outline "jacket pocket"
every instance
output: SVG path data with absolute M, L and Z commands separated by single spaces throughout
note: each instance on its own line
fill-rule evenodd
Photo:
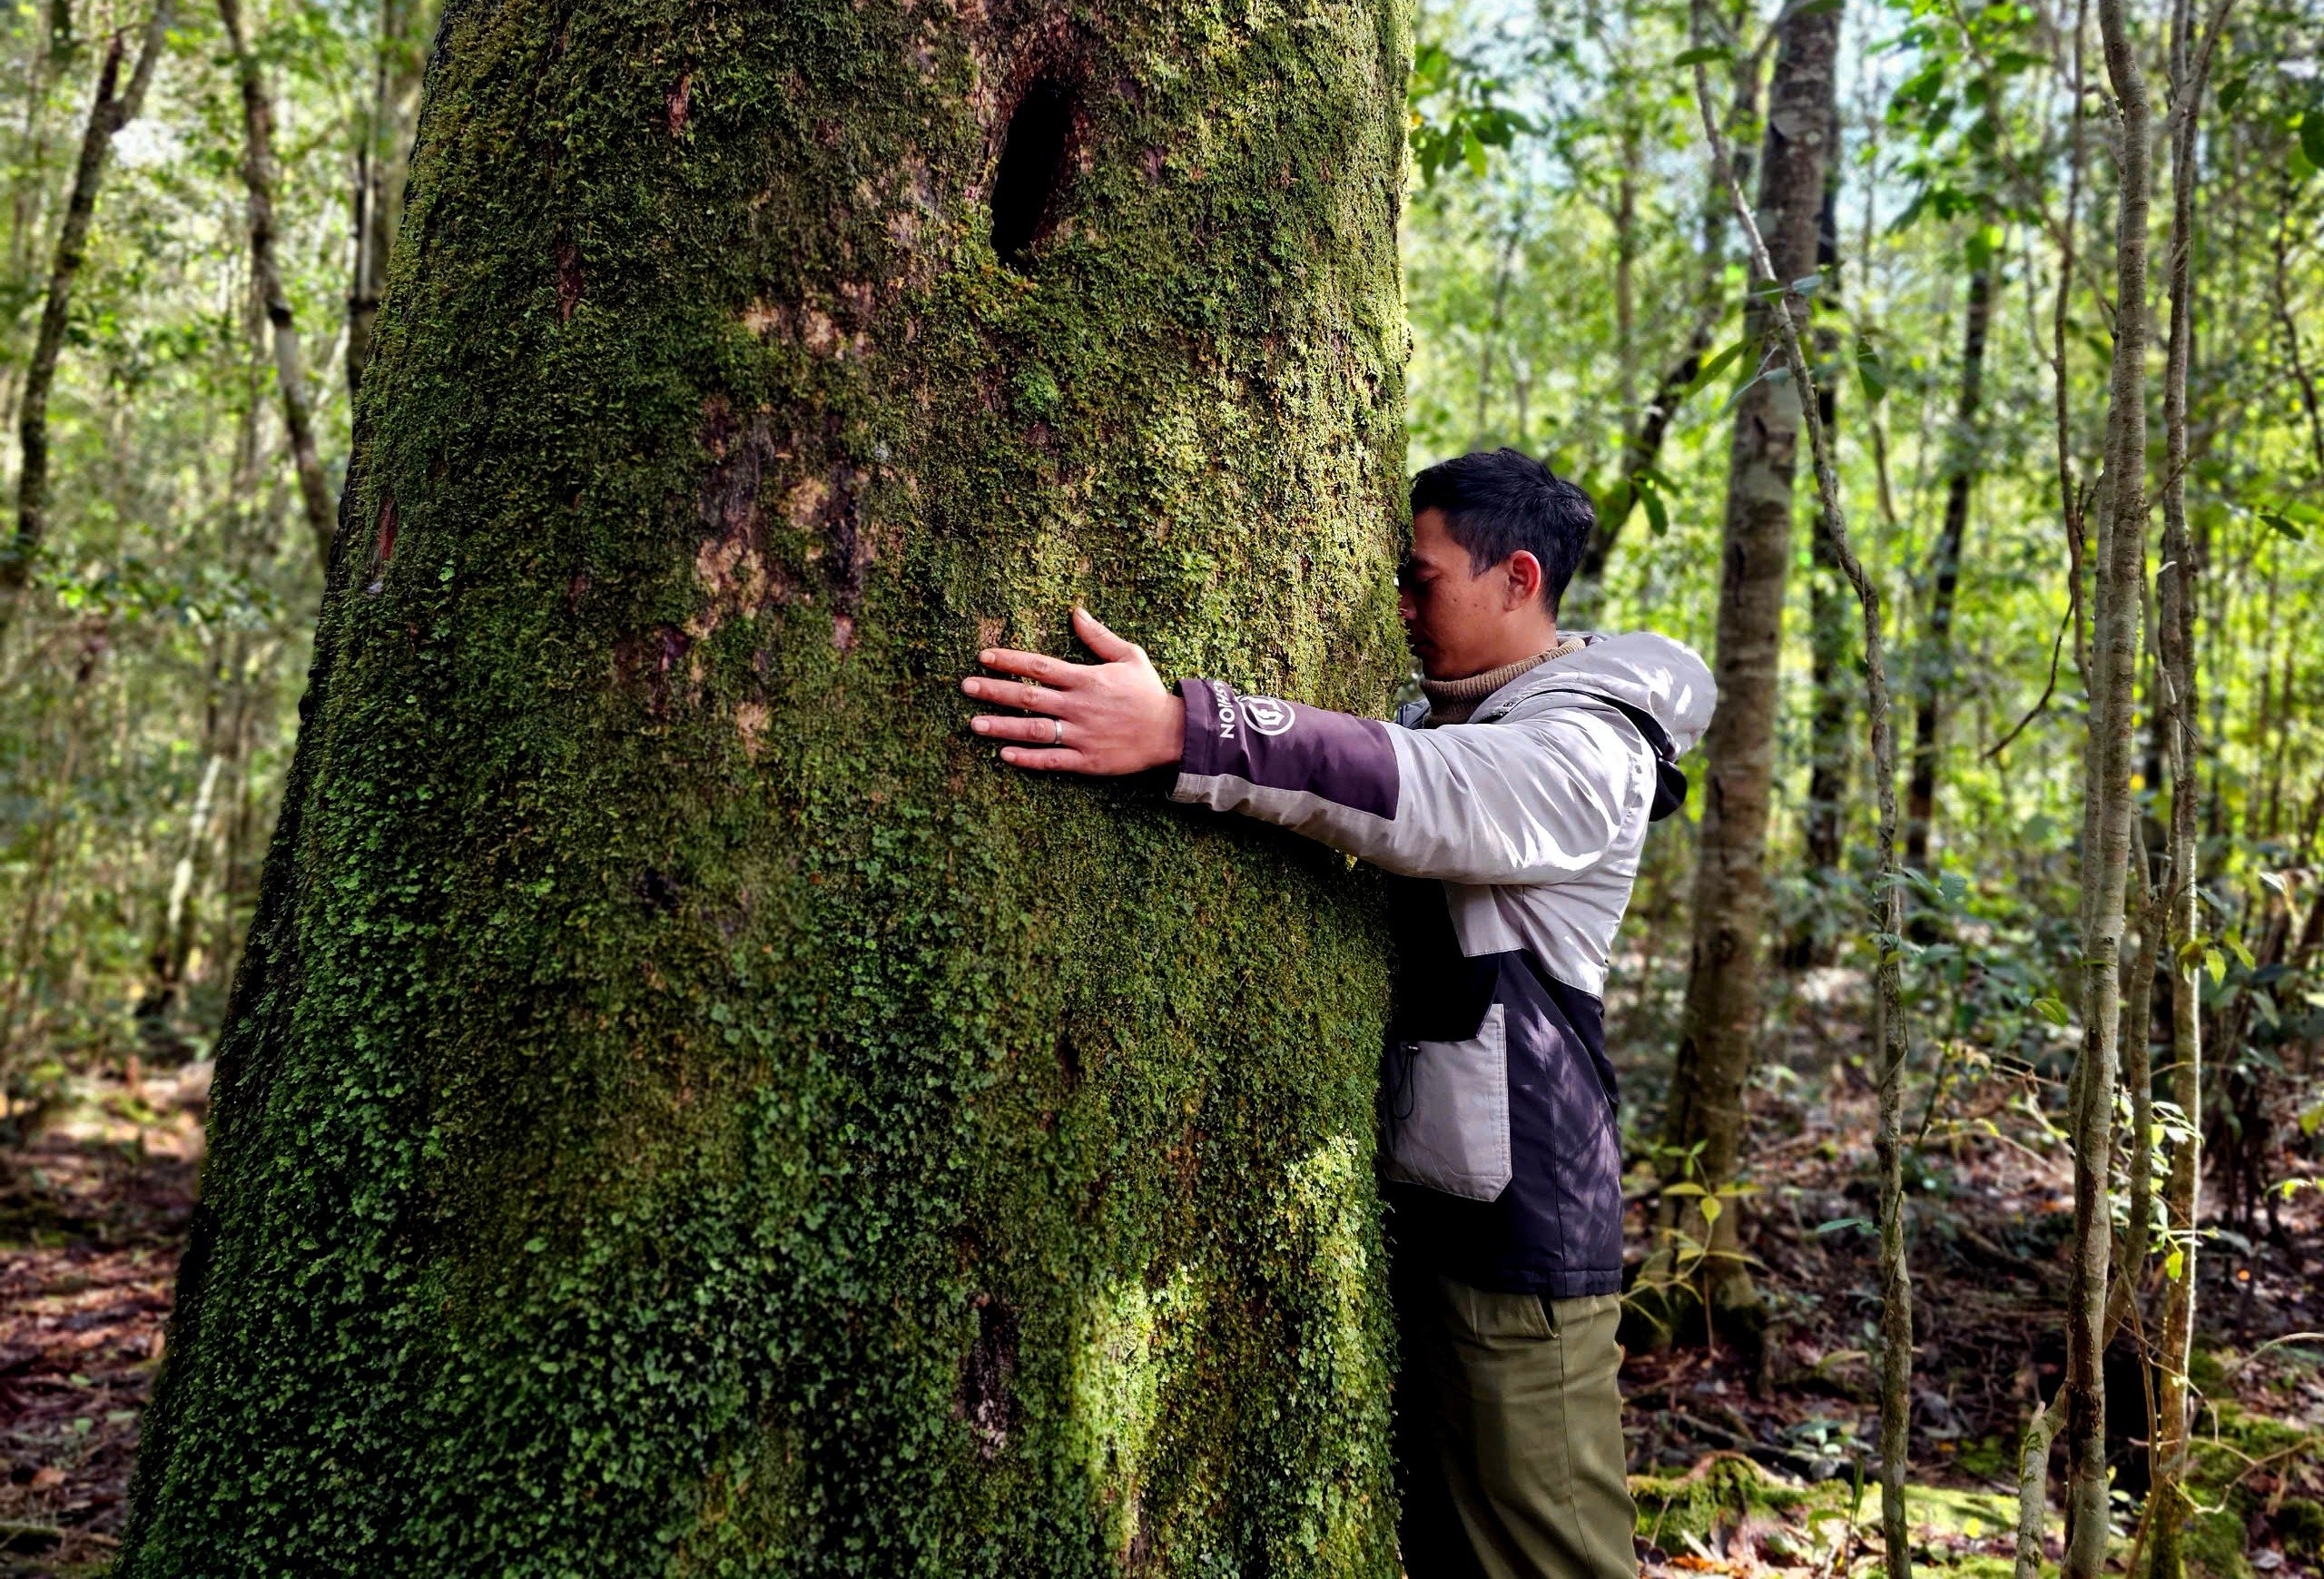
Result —
M 1482 1201 L 1497 1199 L 1512 1179 L 1504 1005 L 1492 1003 L 1474 1037 L 1456 1041 L 1418 1041 L 1394 1050 L 1393 1056 L 1404 1064 L 1391 1116 L 1391 1178 L 1428 1187 L 1458 1197 Z

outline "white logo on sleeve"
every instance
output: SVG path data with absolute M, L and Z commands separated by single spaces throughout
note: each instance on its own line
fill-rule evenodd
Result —
M 1277 736 L 1285 733 L 1294 725 L 1295 716 L 1291 704 L 1268 696 L 1244 696 L 1239 699 L 1245 718 L 1254 731 L 1262 735 Z

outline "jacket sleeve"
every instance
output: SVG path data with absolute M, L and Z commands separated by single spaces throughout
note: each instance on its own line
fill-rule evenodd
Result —
M 1219 681 L 1182 681 L 1186 710 L 1185 749 L 1172 798 L 1273 822 L 1401 874 L 1475 884 L 1557 883 L 1586 873 L 1612 848 L 1631 819 L 1643 818 L 1650 792 L 1650 755 L 1633 727 L 1610 706 L 1573 694 L 1553 695 L 1502 722 L 1414 730 L 1263 696 L 1241 696 Z

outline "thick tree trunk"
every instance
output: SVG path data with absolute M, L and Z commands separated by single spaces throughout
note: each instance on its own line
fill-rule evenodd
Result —
M 5 546 L 0 546 L 0 635 L 5 635 L 20 607 L 34 559 L 44 543 L 48 522 L 48 401 L 62 350 L 74 288 L 83 262 L 98 194 L 110 158 L 113 138 L 139 111 L 165 42 L 174 0 L 155 0 L 128 85 L 119 86 L 125 41 L 116 32 L 103 62 L 54 252 L 43 313 L 17 412 L 21 453 L 15 526 Z
M 1764 862 L 1773 779 L 1777 658 L 1800 422 L 1800 390 L 1786 378 L 1758 377 L 1736 406 L 1730 457 L 1715 668 L 1720 704 L 1705 741 L 1708 760 L 1695 889 L 1693 944 L 1684 1024 L 1669 1098 L 1665 1139 L 1675 1155 L 1692 1157 L 1703 1185 L 1715 1191 L 1735 1179 L 1744 1127 L 1743 1095 L 1755 1054 L 1758 994 L 1768 907 Z M 1788 284 L 1813 271 L 1830 138 L 1839 8 L 1798 7 L 1782 24 L 1772 82 L 1758 198 L 1759 225 L 1778 280 Z M 1708 1227 L 1692 1204 L 1680 1212 L 1680 1230 L 1709 1248 L 1702 1281 L 1727 1330 L 1750 1324 L 1759 1304 L 1739 1254 L 1738 1211 L 1731 1201 Z M 1748 337 L 1779 369 L 1768 302 L 1758 298 L 1751 310 Z
M 253 274 L 270 326 L 278 387 L 306 521 L 320 563 L 329 570 L 336 512 L 317 446 L 301 344 L 275 252 L 274 205 L 275 155 L 272 143 L 272 109 L 241 17 L 240 0 L 219 0 L 219 7 L 231 52 L 243 111 L 245 146 L 242 172 L 248 194 L 247 212 Z
M 1231 25 L 1181 6 L 1116 15 L 811 0 L 749 11 L 519 0 L 452 12 L 434 59 L 299 745 L 219 1065 L 211 1159 L 118 1573 L 204 1573 L 1393 1574 L 1384 1307 L 1370 1149 L 1385 964 L 1371 887 L 1322 847 L 1167 806 L 1154 785 L 1039 783 L 1000 769 L 969 736 L 958 678 L 987 642 L 1056 647 L 1075 599 L 1138 636 L 1166 666 L 1373 711 L 1393 683 L 1403 335 L 1394 240 L 1409 35 L 1402 7 L 1296 5 Z
M 2100 0 L 2098 9 L 2107 67 L 2119 108 L 2116 315 L 2104 459 L 2094 542 L 2090 676 L 2082 854 L 2082 1045 L 2073 1081 L 2072 1115 L 2076 1201 L 2070 1265 L 2063 1430 L 2068 1447 L 2066 1579 L 2097 1579 L 2104 1564 L 2109 1525 L 2109 1488 L 2104 1449 L 2105 1404 L 2102 1368 L 2112 1223 L 2110 1175 L 2117 1071 L 2121 962 L 2133 803 L 2129 784 L 2134 749 L 2133 709 L 2148 516 L 2145 475 L 2146 247 L 2151 182 L 2151 113 L 2143 74 L 2122 0 Z
M 1905 799 L 1905 866 L 1915 871 L 1927 871 L 1945 709 L 1954 683 L 1952 629 L 1965 527 L 1983 455 L 1978 425 L 1993 291 L 1993 264 L 1989 262 L 1971 269 L 1964 320 L 1962 361 L 1953 433 L 1949 437 L 1945 514 L 1931 561 L 1927 628 L 1918 670 L 1914 742 Z

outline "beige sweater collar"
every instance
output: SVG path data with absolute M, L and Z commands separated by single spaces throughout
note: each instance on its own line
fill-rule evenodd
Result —
M 1421 689 L 1431 706 L 1423 726 L 1464 723 L 1483 701 L 1515 679 L 1543 664 L 1581 650 L 1586 644 L 1581 637 L 1571 637 L 1546 652 L 1482 674 L 1451 681 L 1420 680 Z

